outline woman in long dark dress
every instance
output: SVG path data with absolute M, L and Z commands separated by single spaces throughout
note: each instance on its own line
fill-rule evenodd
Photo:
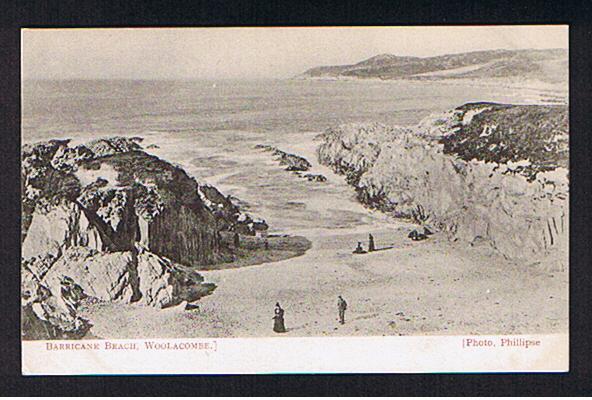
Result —
M 285 326 L 284 323 L 284 311 L 281 307 L 279 303 L 276 303 L 274 314 L 275 314 L 273 318 L 274 322 L 273 330 L 278 333 L 282 333 L 286 332 Z

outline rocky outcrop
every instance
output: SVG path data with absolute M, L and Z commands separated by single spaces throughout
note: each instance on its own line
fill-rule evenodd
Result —
M 320 174 L 305 174 L 303 177 L 312 182 L 326 182 L 327 180 L 328 179 L 324 176 Z
M 135 302 L 156 307 L 169 307 L 185 301 L 192 302 L 211 292 L 215 286 L 205 283 L 200 275 L 181 265 L 195 266 L 229 260 L 233 257 L 232 251 L 222 243 L 220 236 L 226 218 L 238 220 L 241 214 L 231 201 L 216 191 L 225 201 L 223 207 L 210 207 L 204 199 L 198 183 L 181 169 L 140 150 L 140 138 L 124 138 L 98 139 L 72 148 L 67 140 L 56 140 L 24 146 L 22 150 L 22 191 L 23 213 L 22 236 L 22 285 L 23 337 L 28 338 L 75 338 L 85 335 L 92 324 L 76 316 L 77 305 L 86 297 L 102 301 Z M 232 216 L 219 216 L 220 209 L 233 212 Z M 257 229 L 251 219 L 251 231 Z M 211 192 L 216 189 L 210 187 L 203 190 Z
M 241 212 L 238 206 L 233 203 L 231 196 L 225 196 L 213 186 L 209 185 L 201 185 L 199 188 L 199 193 L 207 207 L 212 211 L 217 218 L 218 227 L 222 230 L 236 232 L 245 235 L 254 236 L 258 233 L 267 231 L 269 227 L 265 220 L 251 217 L 249 214 Z
M 34 274 L 24 264 L 21 270 L 21 326 L 22 338 L 26 340 L 47 339 L 75 339 L 83 337 L 92 326 L 90 322 L 76 315 L 76 310 L 84 296 L 82 290 L 70 279 L 66 277 L 55 282 L 54 293 Z
M 312 166 L 308 160 L 303 157 L 285 152 L 273 146 L 269 145 L 258 144 L 254 148 L 265 150 L 263 151 L 271 152 L 273 156 L 276 156 L 276 161 L 278 161 L 281 166 L 286 166 L 285 170 L 293 172 L 297 176 L 306 179 L 311 182 L 326 182 L 327 178 L 320 174 L 315 174 L 311 173 L 303 174 L 301 173 L 308 171 Z
M 318 149 L 319 161 L 345 176 L 348 182 L 355 187 L 360 201 L 397 217 L 408 218 L 429 228 L 443 232 L 453 240 L 459 240 L 472 244 L 486 244 L 508 258 L 530 260 L 538 260 L 553 252 L 561 251 L 566 255 L 568 238 L 568 189 L 567 170 L 559 166 L 553 170 L 541 171 L 525 176 L 514 162 L 490 162 L 474 159 L 466 160 L 446 150 L 446 145 L 439 142 L 449 131 L 445 130 L 436 135 L 429 130 L 433 125 L 424 125 L 415 130 L 399 127 L 390 127 L 378 124 L 350 124 L 327 130 L 321 137 L 323 142 Z
M 310 162 L 303 157 L 285 152 L 275 147 L 268 145 L 262 145 L 260 144 L 255 146 L 255 148 L 264 150 L 272 152 L 272 155 L 276 157 L 276 161 L 277 160 L 281 166 L 285 166 L 287 171 L 308 171 L 311 167 Z

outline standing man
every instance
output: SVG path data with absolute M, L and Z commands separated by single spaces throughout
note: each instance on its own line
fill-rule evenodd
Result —
M 347 304 L 345 300 L 340 296 L 342 295 L 338 296 L 338 304 L 339 320 L 342 325 L 345 323 L 345 311 L 347 308 Z

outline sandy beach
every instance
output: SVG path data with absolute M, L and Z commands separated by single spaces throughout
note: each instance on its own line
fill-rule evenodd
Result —
M 211 174 L 209 179 L 244 200 L 261 215 L 269 218 L 272 228 L 280 226 L 283 234 L 305 236 L 313 245 L 303 256 L 245 267 L 200 272 L 207 282 L 215 283 L 218 288 L 212 294 L 200 300 L 199 309 L 187 310 L 182 306 L 161 310 L 143 306 L 104 303 L 85 306 L 80 314 L 93 322 L 92 336 L 102 338 L 254 337 L 277 336 L 272 330 L 273 307 L 278 301 L 285 310 L 287 332 L 280 336 L 297 336 L 512 334 L 557 333 L 566 331 L 568 324 L 568 270 L 546 270 L 536 265 L 527 265 L 509 261 L 486 250 L 448 241 L 444 234 L 435 234 L 425 241 L 413 242 L 406 235 L 417 226 L 365 208 L 355 200 L 353 190 L 338 176 L 316 162 L 314 134 L 298 135 L 299 141 L 288 135 L 275 142 L 267 142 L 305 157 L 313 164 L 311 172 L 325 174 L 329 183 L 323 190 L 279 168 L 267 154 L 251 148 L 261 138 L 255 138 L 240 156 L 231 151 L 227 154 L 246 171 L 259 171 L 250 184 L 241 186 L 240 176 L 225 171 Z M 310 192 L 298 193 L 276 190 L 267 195 L 257 188 L 278 177 L 285 180 L 286 185 L 310 188 Z M 191 170 L 179 142 L 171 142 L 169 149 L 164 146 L 156 151 L 162 157 L 178 163 Z M 351 254 L 358 240 L 366 247 L 369 233 L 374 236 L 379 251 L 360 255 Z M 345 326 L 338 323 L 337 295 L 342 295 L 348 303 Z M 281 208 L 289 203 L 302 205 L 295 211 Z M 146 138 L 146 144 L 158 142 L 158 137 Z M 308 220 L 318 219 L 316 224 L 301 224 Z
M 294 259 L 244 268 L 202 272 L 206 279 L 219 285 L 213 294 L 201 300 L 199 309 L 187 311 L 179 307 L 163 310 L 132 305 L 98 304 L 81 313 L 94 322 L 93 335 L 106 338 L 177 337 L 258 337 L 276 335 L 272 330 L 273 305 L 278 300 L 286 311 L 287 336 L 413 335 L 432 334 L 512 334 L 564 332 L 568 328 L 567 271 L 541 271 L 532 266 L 512 264 L 504 260 L 452 245 L 437 235 L 424 242 L 413 242 L 406 238 L 407 226 L 402 223 L 398 228 L 373 231 L 378 248 L 389 247 L 393 248 L 362 255 L 354 255 L 349 248 L 354 241 L 365 239 L 366 232 L 340 232 L 333 235 L 320 235 L 309 238 L 315 245 L 304 255 Z M 349 302 L 345 326 L 337 323 L 337 295 L 341 295 Z

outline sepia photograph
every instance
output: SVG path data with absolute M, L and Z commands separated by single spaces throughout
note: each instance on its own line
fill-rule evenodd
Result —
M 173 372 L 281 372 L 278 363 L 289 362 L 289 371 L 335 371 L 331 361 L 348 340 L 367 340 L 353 347 L 386 357 L 354 359 L 363 371 L 444 371 L 436 354 L 447 354 L 451 372 L 463 370 L 464 351 L 469 372 L 478 365 L 487 370 L 566 370 L 568 363 L 569 303 L 569 106 L 568 26 L 564 25 L 471 26 L 201 28 L 21 29 L 22 60 L 21 197 L 21 332 L 24 373 L 63 373 L 168 372 L 169 358 L 218 354 L 220 364 L 193 363 Z M 260 351 L 248 346 L 273 346 L 273 361 L 244 356 Z M 402 359 L 431 361 L 388 362 L 391 346 L 404 346 Z M 245 352 L 224 367 L 224 356 L 244 344 Z M 319 353 L 319 360 L 295 364 L 298 354 Z M 86 370 L 64 364 L 69 357 L 80 359 Z M 142 357 L 130 365 L 124 357 Z

